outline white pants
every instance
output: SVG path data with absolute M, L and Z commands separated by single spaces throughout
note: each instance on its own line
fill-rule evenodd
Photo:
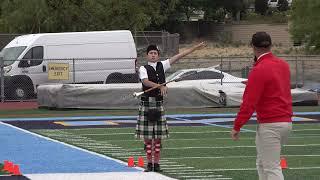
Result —
M 256 137 L 257 158 L 256 162 L 259 178 L 259 180 L 284 180 L 284 179 L 280 165 L 280 160 L 281 146 L 287 142 L 288 136 L 292 129 L 292 123 L 284 122 L 280 122 L 278 123 L 268 123 L 258 124 L 257 128 Z

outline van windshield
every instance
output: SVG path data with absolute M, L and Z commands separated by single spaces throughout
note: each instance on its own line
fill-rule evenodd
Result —
M 6 66 L 10 65 L 14 63 L 14 61 L 16 61 L 19 56 L 26 48 L 26 46 L 20 46 L 16 47 L 4 48 L 1 52 L 2 56 L 3 54 L 4 65 Z

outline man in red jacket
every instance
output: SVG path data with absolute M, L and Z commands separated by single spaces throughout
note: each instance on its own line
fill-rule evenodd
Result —
M 256 110 L 258 124 L 256 132 L 256 140 L 257 158 L 256 163 L 259 176 L 259 180 L 282 180 L 284 179 L 280 165 L 280 161 L 281 145 L 285 143 L 292 128 L 292 101 L 290 85 L 290 69 L 288 63 L 272 54 L 271 49 L 272 44 L 270 35 L 265 32 L 257 32 L 252 37 L 251 45 L 255 56 L 255 60 L 253 68 L 249 74 L 248 81 L 243 96 L 243 100 L 240 109 L 234 122 L 234 126 L 231 132 L 231 136 L 233 140 L 238 140 L 239 138 L 241 128 L 250 118 Z

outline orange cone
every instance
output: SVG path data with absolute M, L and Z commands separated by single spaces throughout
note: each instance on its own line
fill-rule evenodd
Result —
M 4 160 L 4 163 L 2 171 L 8 171 L 8 163 L 9 161 L 8 160 Z
M 21 175 L 21 174 L 20 170 L 19 165 L 14 165 L 13 169 L 13 173 L 12 171 L 13 175 Z
M 288 167 L 288 165 L 286 159 L 283 157 L 281 157 L 280 161 L 280 165 L 282 169 L 287 169 Z
M 128 167 L 134 167 L 134 159 L 131 155 L 128 159 Z
M 9 161 L 8 160 L 5 170 L 10 173 L 13 173 L 13 166 L 14 166 L 13 162 Z
M 139 155 L 138 162 L 138 166 L 140 167 L 144 167 L 144 158 L 140 156 Z

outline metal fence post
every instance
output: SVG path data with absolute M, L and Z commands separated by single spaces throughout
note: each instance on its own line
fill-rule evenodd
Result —
M 72 59 L 73 63 L 73 72 L 72 70 L 73 74 L 73 83 L 74 85 L 76 81 L 75 80 L 75 59 Z
M 222 75 L 223 75 L 222 71 L 223 63 L 222 65 L 223 61 L 223 57 L 221 57 L 220 67 L 221 77 L 220 82 L 221 80 L 221 86 L 223 83 L 223 79 Z
M 296 67 L 295 65 L 296 71 L 296 83 L 295 81 L 296 85 L 295 83 L 295 88 L 298 88 L 298 56 L 296 56 L 295 59 Z
M 1 69 L 0 73 L 0 77 L 1 85 L 0 83 L 1 93 L 1 103 L 4 103 L 4 64 L 3 57 L 4 56 L 0 55 L 0 69 Z
M 162 51 L 164 56 L 167 56 L 166 42 L 167 34 L 163 31 L 162 30 L 161 37 L 161 41 L 162 45 L 161 48 L 162 46 Z
M 302 88 L 305 84 L 305 76 L 304 78 L 305 74 L 305 59 L 303 59 L 302 62 Z

